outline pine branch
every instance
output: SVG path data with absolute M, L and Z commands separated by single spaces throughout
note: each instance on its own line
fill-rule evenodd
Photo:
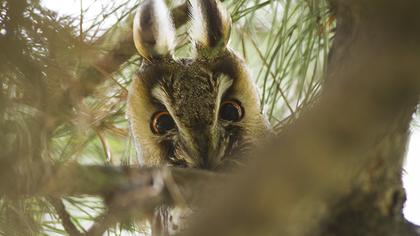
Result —
M 197 195 L 194 189 L 202 189 L 206 188 L 204 183 L 220 182 L 225 178 L 223 175 L 202 170 L 179 168 L 162 168 L 120 167 L 98 166 L 85 166 L 77 164 L 70 164 L 51 166 L 45 163 L 43 165 L 35 166 L 31 170 L 33 173 L 31 179 L 22 178 L 19 173 L 12 170 L 4 170 L 9 178 L 17 181 L 8 184 L 3 181 L 0 186 L 0 196 L 14 198 L 18 198 L 27 196 L 34 197 L 49 197 L 58 198 L 66 196 L 94 195 L 103 196 L 111 203 L 115 206 L 126 207 L 138 201 L 138 199 L 145 198 L 149 199 L 156 198 L 169 203 L 176 201 L 176 197 L 172 190 L 172 186 L 167 185 L 172 181 L 167 181 L 168 175 L 173 176 L 173 181 L 181 191 L 183 199 L 189 202 L 193 201 Z M 137 195 L 140 191 L 143 195 Z
M 68 164 L 61 166 L 50 166 L 45 162 L 44 165 L 35 166 L 29 171 L 32 171 L 31 179 L 23 178 L 20 173 L 9 169 L 3 174 L 16 181 L 2 181 L 0 185 L 0 197 L 12 198 L 47 197 L 56 210 L 67 233 L 71 235 L 101 235 L 111 227 L 127 218 L 143 220 L 158 206 L 164 205 L 186 205 L 193 206 L 198 204 L 202 192 L 218 191 L 219 185 L 225 181 L 226 176 L 211 172 L 193 169 L 165 168 L 144 168 L 126 167 L 84 166 L 77 164 Z M 100 196 L 105 199 L 107 210 L 98 218 L 93 226 L 85 233 L 79 232 L 70 219 L 70 215 L 66 211 L 64 205 L 58 198 L 69 196 L 85 196 L 87 195 Z
M 49 197 L 51 198 L 47 198 L 56 211 L 61 221 L 63 226 L 67 233 L 71 236 L 81 236 L 82 234 L 76 227 L 71 220 L 71 216 L 69 214 L 66 210 L 65 206 L 61 200 L 57 198 Z

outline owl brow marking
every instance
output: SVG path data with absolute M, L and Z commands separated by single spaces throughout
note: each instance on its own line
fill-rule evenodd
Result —
M 162 103 L 167 110 L 173 117 L 174 111 L 171 110 L 171 108 L 169 96 L 162 82 L 158 82 L 160 83 L 156 83 L 154 87 L 152 89 L 151 95 L 161 103 Z
M 224 74 L 223 74 L 221 75 L 220 75 L 217 81 L 219 81 L 218 84 L 218 91 L 216 99 L 216 104 L 215 115 L 214 120 L 217 121 L 218 117 L 218 115 L 222 98 L 228 90 L 233 84 L 233 79 L 228 76 Z M 215 126 L 217 122 L 214 122 L 214 124 Z
M 172 108 L 172 107 L 169 100 L 170 100 L 169 96 L 162 83 L 160 82 L 159 82 L 152 88 L 151 95 L 160 102 L 161 102 L 164 107 L 165 107 L 172 117 L 177 127 L 181 129 L 182 128 L 182 124 L 179 123 L 178 119 L 174 116 L 175 112 Z M 171 74 L 171 78 L 172 80 L 172 76 Z
M 218 93 L 218 97 L 223 97 L 227 91 L 233 84 L 233 79 L 228 76 L 228 75 L 223 74 L 219 76 L 218 81 L 220 81 L 219 84 Z
M 167 93 L 160 83 L 157 83 L 152 89 L 152 96 L 160 102 L 166 107 L 168 107 L 169 106 L 168 95 Z

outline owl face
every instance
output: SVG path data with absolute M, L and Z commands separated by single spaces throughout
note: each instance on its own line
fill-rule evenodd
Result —
M 220 167 L 223 163 L 230 161 L 229 157 L 248 143 L 250 139 L 257 139 L 267 127 L 264 117 L 261 113 L 256 88 L 250 79 L 245 65 L 239 57 L 226 47 L 230 32 L 230 19 L 218 1 L 196 1 L 191 4 L 192 22 L 191 37 L 196 49 L 195 56 L 189 59 L 177 59 L 173 57 L 174 39 L 174 31 L 169 12 L 162 0 L 144 1 L 137 14 L 134 27 L 134 38 L 139 52 L 145 60 L 134 79 L 130 90 L 128 104 L 128 117 L 131 131 L 144 164 L 150 166 L 172 165 L 174 166 L 213 169 Z

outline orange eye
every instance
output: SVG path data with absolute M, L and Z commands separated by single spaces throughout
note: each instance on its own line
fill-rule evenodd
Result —
M 231 121 L 236 122 L 240 121 L 243 117 L 244 113 L 244 111 L 241 105 L 238 101 L 234 100 L 225 100 L 227 101 L 223 101 L 220 108 L 220 118 L 227 121 Z
M 162 135 L 175 128 L 175 124 L 174 121 L 171 116 L 167 111 L 161 111 L 154 114 L 151 123 L 151 128 L 153 132 L 153 133 Z

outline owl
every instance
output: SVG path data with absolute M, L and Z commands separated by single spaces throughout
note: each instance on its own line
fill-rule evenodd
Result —
M 191 23 L 189 33 L 193 50 L 190 58 L 175 58 L 176 36 L 173 20 L 164 0 L 144 0 L 140 6 L 135 17 L 133 33 L 135 45 L 143 61 L 132 82 L 129 92 L 127 117 L 129 122 L 129 127 L 135 143 L 139 158 L 144 166 L 169 166 L 217 170 L 237 160 L 234 155 L 262 137 L 266 132 L 268 124 L 261 110 L 257 89 L 250 76 L 245 63 L 228 45 L 231 29 L 231 18 L 227 11 L 218 0 L 191 0 L 189 6 Z

